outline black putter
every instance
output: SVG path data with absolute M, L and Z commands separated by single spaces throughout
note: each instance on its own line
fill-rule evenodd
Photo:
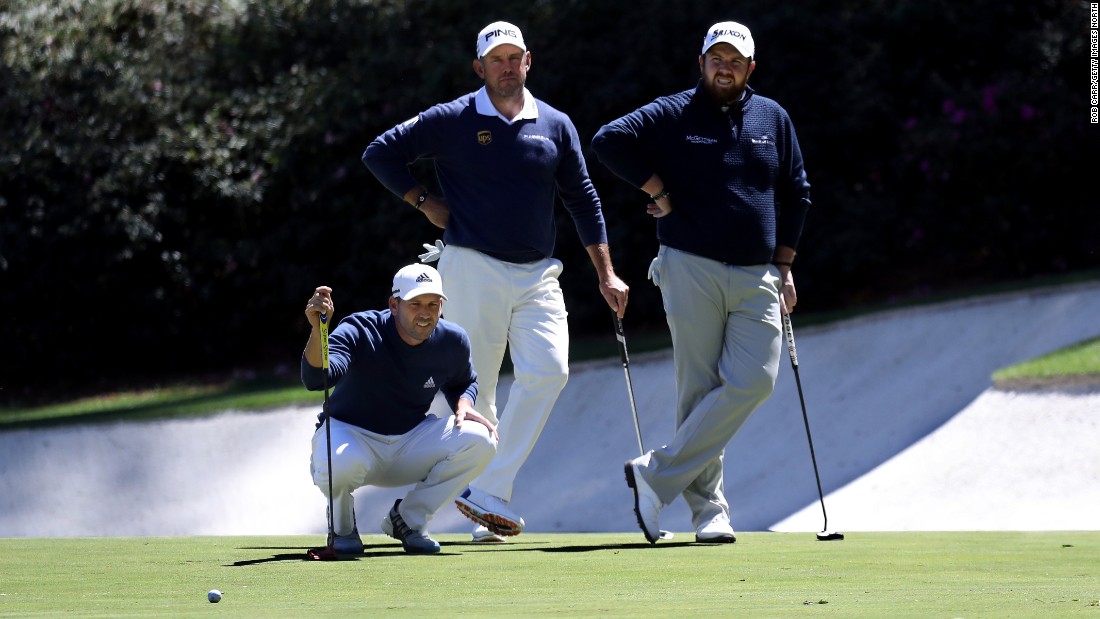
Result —
M 612 313 L 616 332 L 616 338 L 619 343 L 621 360 L 623 366 L 631 409 L 633 414 L 633 418 L 640 455 L 644 456 L 645 452 L 642 439 L 639 420 L 629 370 L 629 358 L 626 345 L 626 340 L 623 325 L 621 320 L 613 311 Z M 659 539 L 672 539 L 675 535 L 670 531 L 664 530 L 660 530 L 659 535 Z
M 843 533 L 828 530 L 827 517 L 820 478 L 809 425 L 798 368 L 797 354 L 791 320 L 789 314 L 783 314 L 783 324 L 787 342 L 787 346 L 796 383 L 807 437 L 824 520 L 823 530 L 817 533 L 817 541 L 832 541 L 845 539 Z

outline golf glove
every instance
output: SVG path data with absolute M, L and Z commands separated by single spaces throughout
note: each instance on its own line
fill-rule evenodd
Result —
M 419 255 L 420 261 L 424 263 L 433 262 L 438 260 L 445 246 L 441 240 L 436 240 L 434 245 L 425 243 L 421 246 L 428 251 L 427 252 Z

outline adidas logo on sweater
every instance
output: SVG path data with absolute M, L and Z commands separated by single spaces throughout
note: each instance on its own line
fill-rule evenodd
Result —
M 429 379 L 424 383 L 423 388 L 426 389 L 435 389 L 436 385 L 433 377 L 429 377 Z

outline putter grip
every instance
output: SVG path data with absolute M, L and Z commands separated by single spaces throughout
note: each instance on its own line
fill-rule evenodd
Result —
M 619 343 L 620 357 L 624 368 L 628 366 L 629 361 L 626 344 L 626 340 L 623 325 L 621 320 L 613 311 L 613 321 L 615 326 L 616 338 Z
M 319 327 L 321 338 L 322 368 L 323 370 L 327 371 L 329 367 L 328 334 L 327 315 L 324 313 L 320 313 Z
M 787 346 L 793 367 L 798 365 L 797 354 L 790 314 L 783 314 L 782 319 L 783 317 L 784 330 L 787 342 Z

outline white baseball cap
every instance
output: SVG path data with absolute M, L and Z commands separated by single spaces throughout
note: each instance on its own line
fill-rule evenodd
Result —
M 739 23 L 729 21 L 716 23 L 709 28 L 703 42 L 701 54 L 705 54 L 712 46 L 718 43 L 727 43 L 733 45 L 745 58 L 754 58 L 755 52 L 755 45 L 751 33 L 747 27 Z
M 441 276 L 437 270 L 430 266 L 418 263 L 406 266 L 399 270 L 394 277 L 392 287 L 391 296 L 405 300 L 409 300 L 417 296 L 425 294 L 438 294 L 444 299 L 448 299 L 443 292 Z
M 520 29 L 511 23 L 500 21 L 489 24 L 479 32 L 476 45 L 477 57 L 482 58 L 490 51 L 499 45 L 506 44 L 515 45 L 525 52 L 527 51 Z

